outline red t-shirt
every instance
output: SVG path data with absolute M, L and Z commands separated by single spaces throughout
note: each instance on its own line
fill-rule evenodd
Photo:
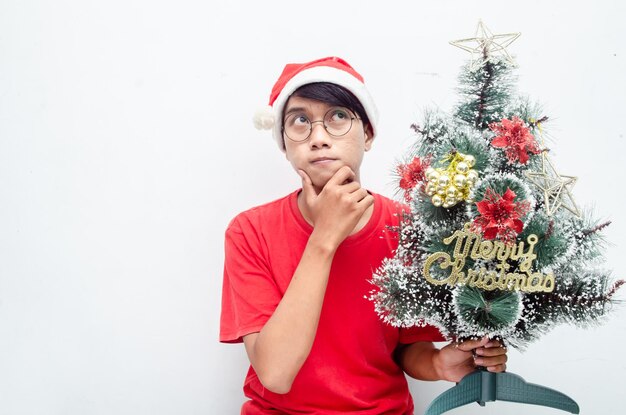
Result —
M 332 264 L 316 336 L 310 353 L 287 394 L 275 394 L 263 387 L 251 366 L 244 383 L 244 394 L 251 399 L 242 406 L 241 415 L 274 414 L 343 414 L 347 412 L 364 415 L 385 414 L 404 415 L 413 413 L 413 403 L 403 371 L 393 359 L 393 353 L 399 343 L 445 340 L 433 327 L 400 329 L 384 324 L 375 312 L 373 303 L 366 298 L 374 287 L 369 281 L 383 259 L 392 255 L 398 243 L 395 234 L 387 230 L 387 225 L 398 225 L 402 205 L 375 193 L 373 216 L 359 232 L 346 238 L 336 251 Z M 296 191 L 283 198 L 244 212 L 235 217 L 226 230 L 224 274 L 220 342 L 241 342 L 244 335 L 260 331 L 275 310 L 290 282 L 312 230 L 299 211 Z

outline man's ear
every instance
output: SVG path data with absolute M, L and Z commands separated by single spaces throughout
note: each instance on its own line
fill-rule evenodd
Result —
M 365 136 L 365 151 L 369 151 L 371 148 L 374 138 L 373 130 L 370 124 L 367 124 L 367 125 L 364 130 Z

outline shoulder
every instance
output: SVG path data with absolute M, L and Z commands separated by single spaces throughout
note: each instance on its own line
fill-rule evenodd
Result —
M 226 233 L 233 232 L 239 233 L 252 228 L 252 229 L 257 228 L 263 224 L 275 221 L 282 216 L 285 210 L 290 208 L 291 199 L 295 197 L 297 192 L 293 192 L 280 198 L 248 209 L 236 215 L 229 223 L 226 230 Z
M 375 198 L 377 204 L 381 210 L 382 217 L 387 217 L 402 218 L 402 215 L 409 212 L 409 207 L 405 204 L 377 193 L 370 192 Z
M 370 192 L 376 199 L 380 201 L 381 205 L 394 209 L 403 211 L 408 209 L 408 206 L 405 204 L 396 200 L 375 192 L 370 191 Z

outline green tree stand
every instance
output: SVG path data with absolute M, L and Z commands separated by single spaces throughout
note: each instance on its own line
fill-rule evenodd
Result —
M 458 407 L 474 402 L 482 406 L 487 402 L 493 402 L 497 400 L 538 405 L 554 408 L 576 414 L 579 414 L 579 406 L 574 400 L 562 393 L 546 387 L 529 383 L 519 376 L 511 373 L 493 373 L 483 370 L 478 370 L 466 376 L 455 386 L 436 397 L 426 410 L 425 415 L 438 415 Z

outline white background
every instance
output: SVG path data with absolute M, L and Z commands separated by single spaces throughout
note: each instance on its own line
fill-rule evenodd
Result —
M 625 5 L 617 1 L 496 1 L 380 2 L 348 1 L 278 2 L 112 0 L 105 2 L 69 0 L 54 1 L 3 0 L 0 4 L 0 413 L 8 415 L 83 414 L 237 414 L 244 399 L 241 389 L 247 366 L 243 346 L 218 344 L 224 229 L 237 212 L 279 197 L 296 188 L 300 181 L 267 133 L 254 130 L 250 118 L 257 107 L 265 105 L 272 85 L 284 65 L 330 55 L 343 56 L 364 75 L 381 111 L 380 133 L 362 168 L 363 185 L 382 194 L 393 195 L 391 173 L 395 161 L 414 138 L 408 125 L 421 119 L 423 108 L 437 106 L 448 111 L 456 101 L 456 75 L 468 54 L 447 44 L 449 40 L 472 36 L 479 17 L 496 33 L 523 32 L 510 49 L 519 63 L 519 89 L 545 105 L 554 161 L 561 172 L 579 177 L 574 193 L 579 205 L 594 209 L 597 216 L 614 221 L 605 234 L 612 244 L 606 251 L 607 266 L 624 278 L 626 219 L 624 214 L 626 91 Z M 522 353 L 511 351 L 509 369 L 530 381 L 559 389 L 579 401 L 583 414 L 616 414 L 621 412 L 625 369 L 626 311 L 622 306 L 600 327 L 586 330 L 561 326 Z M 496 402 L 482 409 L 473 403 L 449 414 L 553 414 L 561 411 Z M 450 383 L 411 382 L 418 415 Z

